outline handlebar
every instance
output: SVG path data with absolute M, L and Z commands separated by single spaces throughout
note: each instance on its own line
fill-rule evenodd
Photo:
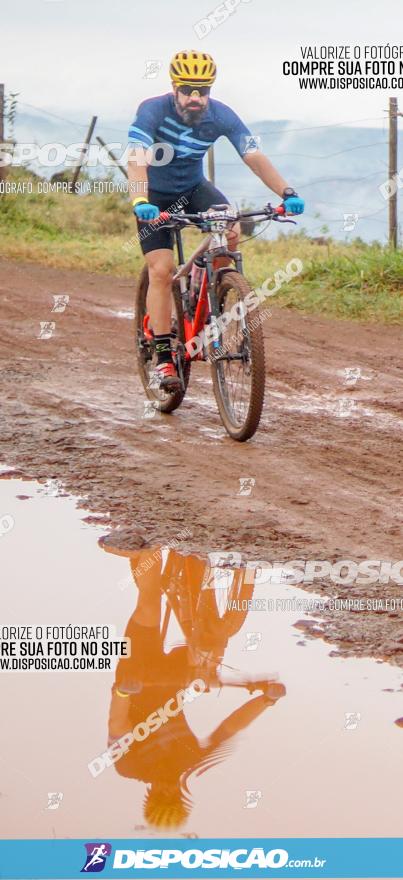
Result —
M 261 211 L 242 212 L 238 211 L 232 214 L 224 209 L 228 206 L 223 206 L 219 209 L 191 214 L 182 213 L 172 213 L 163 210 L 155 220 L 145 221 L 151 225 L 163 221 L 171 221 L 171 225 L 182 225 L 208 226 L 209 223 L 220 221 L 224 221 L 233 223 L 244 218 L 258 218 L 277 221 L 284 223 L 295 223 L 295 221 L 285 218 L 286 212 L 283 203 L 274 208 L 269 202 Z

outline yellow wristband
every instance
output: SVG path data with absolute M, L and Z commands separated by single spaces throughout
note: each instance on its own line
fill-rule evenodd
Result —
M 142 203 L 148 203 L 148 199 L 144 197 L 138 197 L 133 200 L 132 205 L 133 209 L 137 204 Z
M 119 697 L 126 698 L 130 697 L 132 695 L 129 693 L 125 693 L 121 692 L 118 688 L 115 688 L 115 692 Z

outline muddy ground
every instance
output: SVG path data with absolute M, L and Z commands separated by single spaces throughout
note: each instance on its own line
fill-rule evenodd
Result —
M 267 366 L 267 390 L 264 414 L 258 434 L 247 444 L 237 444 L 225 434 L 215 405 L 208 364 L 194 365 L 188 396 L 175 415 L 144 418 L 144 396 L 136 371 L 133 321 L 134 281 L 0 260 L 2 413 L 0 431 L 2 462 L 15 468 L 18 474 L 42 480 L 56 479 L 94 513 L 103 514 L 105 522 L 122 531 L 120 542 L 160 544 L 172 539 L 186 526 L 193 536 L 181 545 L 186 552 L 241 551 L 244 559 L 281 560 L 303 559 L 398 560 L 403 559 L 402 444 L 403 410 L 402 328 L 328 320 L 274 307 L 264 326 Z M 351 654 L 367 654 L 403 665 L 403 611 L 379 612 L 329 612 L 315 633 L 337 644 L 337 650 Z M 337 596 L 403 596 L 403 585 L 340 586 L 326 581 L 313 584 L 314 592 Z M 71 300 L 63 313 L 52 312 L 54 294 L 68 294 Z M 39 338 L 40 322 L 55 321 L 55 330 L 50 339 Z M 239 495 L 240 477 L 256 479 L 251 495 Z M 360 367 L 361 377 L 347 384 L 346 368 Z

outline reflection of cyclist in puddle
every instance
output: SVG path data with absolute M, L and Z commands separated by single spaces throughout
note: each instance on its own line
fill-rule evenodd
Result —
M 200 775 L 223 760 L 232 747 L 234 737 L 286 692 L 283 684 L 266 680 L 266 694 L 252 698 L 244 705 L 233 712 L 203 742 L 193 734 L 183 711 L 177 712 L 141 741 L 134 740 L 127 751 L 114 765 L 120 775 L 143 781 L 148 786 L 144 804 L 144 817 L 150 826 L 174 830 L 185 822 L 192 804 L 187 783 L 191 774 Z M 161 631 L 161 585 L 163 581 L 161 555 L 148 570 L 140 564 L 151 558 L 151 550 L 130 553 L 130 564 L 139 592 L 136 608 L 128 623 L 125 635 L 131 639 L 131 657 L 119 660 L 112 694 L 109 721 L 109 745 L 133 729 L 175 697 L 178 691 L 185 688 L 197 678 L 205 680 L 207 676 L 200 665 L 194 665 L 195 650 L 189 652 L 187 645 L 172 648 L 169 653 L 164 653 Z M 204 632 L 204 646 L 210 658 L 215 655 L 219 663 L 225 649 L 221 628 L 219 636 L 214 634 L 214 619 L 211 603 L 211 591 L 206 590 L 206 622 L 210 619 L 210 627 Z M 176 571 L 179 575 L 186 559 L 188 575 L 191 564 L 192 589 L 201 586 L 205 577 L 206 563 L 195 557 L 183 557 L 173 551 L 168 551 L 175 554 Z M 219 685 L 212 675 L 210 666 L 207 685 Z

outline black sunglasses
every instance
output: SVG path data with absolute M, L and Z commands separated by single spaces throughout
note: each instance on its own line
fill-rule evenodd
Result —
M 204 96 L 209 95 L 210 91 L 210 86 L 183 85 L 179 85 L 178 89 L 182 94 L 187 96 L 191 95 L 194 91 L 198 92 L 200 96 Z

